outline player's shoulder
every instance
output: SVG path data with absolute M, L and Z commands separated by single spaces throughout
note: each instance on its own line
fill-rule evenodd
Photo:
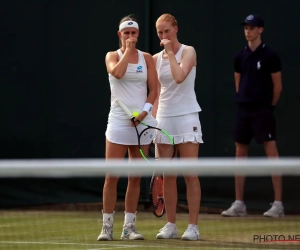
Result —
M 183 52 L 187 51 L 185 52 L 196 52 L 195 48 L 194 47 L 189 45 L 185 45 L 185 47 L 183 51 Z
M 190 56 L 194 56 L 196 55 L 196 51 L 194 47 L 192 46 L 186 45 L 182 52 L 182 56 L 186 56 L 186 55 Z
M 147 52 L 141 51 L 140 51 L 143 55 L 146 63 L 148 67 L 152 65 L 153 65 L 154 61 L 153 63 L 153 58 L 151 54 Z
M 158 58 L 162 51 L 161 51 L 157 53 L 156 53 L 153 55 L 152 56 L 153 59 L 156 64 Z
M 106 57 L 107 58 L 113 58 L 118 56 L 118 51 L 117 50 L 115 51 L 111 51 L 107 52 Z
M 152 58 L 152 55 L 151 54 L 147 52 L 141 51 L 144 57 L 148 59 L 148 58 Z
M 141 51 L 147 64 L 148 64 L 153 62 L 153 58 L 151 54 L 147 52 Z
M 189 45 L 185 45 L 185 48 L 183 49 L 188 50 L 195 50 L 195 48 L 193 46 Z
M 154 54 L 151 56 L 155 59 L 157 59 L 157 57 L 163 52 L 161 51 L 159 52 Z

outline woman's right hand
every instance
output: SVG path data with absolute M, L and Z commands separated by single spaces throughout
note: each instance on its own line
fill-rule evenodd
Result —
M 126 41 L 126 49 L 131 50 L 136 48 L 137 38 L 131 37 L 132 38 L 128 38 Z

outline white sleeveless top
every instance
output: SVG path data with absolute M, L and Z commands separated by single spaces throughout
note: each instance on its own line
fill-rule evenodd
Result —
M 169 61 L 168 59 L 163 59 L 163 50 L 158 55 L 156 65 L 156 69 L 158 74 L 158 78 L 161 85 L 161 89 L 159 98 L 159 102 L 157 114 L 157 117 L 166 117 L 177 116 L 202 111 L 197 101 L 195 92 L 194 88 L 196 75 L 196 68 L 194 66 L 186 78 L 181 84 L 177 84 L 174 79 L 171 72 Z M 182 53 L 186 45 L 182 44 L 179 50 L 175 56 L 179 65 L 182 59 Z
M 113 75 L 109 74 L 109 80 L 111 92 L 111 105 L 108 120 L 109 123 L 122 124 L 130 125 L 130 121 L 128 116 L 118 104 L 116 101 L 117 98 L 121 99 L 128 108 L 132 112 L 136 111 L 141 113 L 145 103 L 147 99 L 147 65 L 144 56 L 142 52 L 138 50 L 138 63 L 134 64 L 128 63 L 127 69 L 123 77 L 120 79 L 115 78 Z M 154 119 L 151 113 L 146 116 L 144 121 L 149 124 L 154 122 L 148 122 Z M 118 51 L 119 61 L 123 55 L 120 49 Z

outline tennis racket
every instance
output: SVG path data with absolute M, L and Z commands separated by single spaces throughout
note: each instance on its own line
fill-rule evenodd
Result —
M 150 184 L 149 195 L 150 193 L 150 202 L 152 205 L 153 210 L 153 214 L 157 217 L 162 217 L 165 213 L 165 206 L 163 192 L 164 191 L 163 186 L 164 181 L 163 179 L 163 175 L 158 173 L 153 173 Z
M 139 150 L 144 159 L 151 162 L 161 159 L 172 159 L 175 154 L 175 147 L 173 139 L 167 132 L 159 128 L 151 126 L 147 124 L 142 121 L 139 122 L 146 127 L 139 133 L 139 131 L 135 125 L 134 120 L 135 118 L 130 110 L 124 104 L 121 99 L 117 99 L 116 101 L 119 105 L 125 112 L 132 121 L 134 125 L 137 134 Z
M 144 159 L 150 162 L 154 162 L 160 159 L 168 160 L 169 159 L 171 160 L 175 155 L 175 146 L 173 138 L 165 131 L 159 128 L 151 126 L 140 120 L 140 124 L 142 124 L 146 127 L 139 133 L 139 132 L 134 122 L 135 118 L 132 113 L 119 98 L 116 101 L 132 121 L 134 125 L 137 134 L 139 150 Z M 163 178 L 162 174 L 158 173 L 153 173 L 150 184 L 150 198 L 153 208 L 153 212 L 156 217 L 162 217 L 165 212 L 165 207 L 163 193 Z

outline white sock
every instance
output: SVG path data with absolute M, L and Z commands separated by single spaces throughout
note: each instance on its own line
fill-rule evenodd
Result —
M 134 213 L 130 213 L 125 211 L 125 215 L 124 224 L 133 223 L 135 224 L 136 220 L 136 214 Z
M 244 205 L 244 201 L 240 200 L 236 200 L 235 203 L 235 204 L 240 205 Z
M 274 201 L 273 205 L 279 206 L 283 206 L 282 201 Z
M 114 219 L 113 218 L 114 213 L 103 213 L 103 223 L 106 223 L 113 224 Z

